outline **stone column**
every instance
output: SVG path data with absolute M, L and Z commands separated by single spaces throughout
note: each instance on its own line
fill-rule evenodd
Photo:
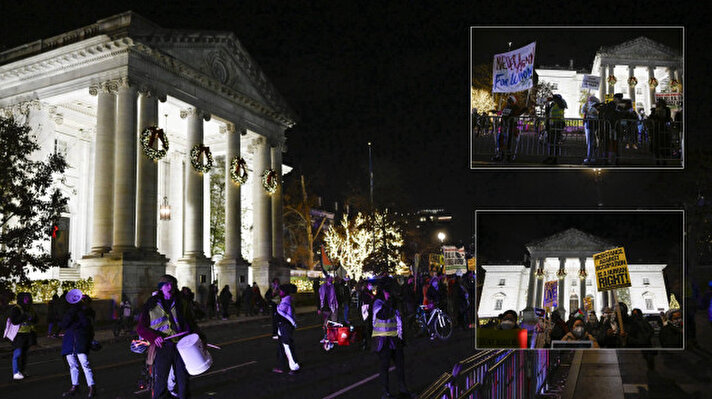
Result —
M 97 95 L 97 118 L 94 169 L 93 212 L 93 218 L 91 252 L 95 254 L 110 252 L 113 240 L 114 150 L 116 110 L 116 93 L 118 89 L 117 81 L 104 82 L 101 86 L 94 86 L 89 89 L 91 95 Z
M 605 78 L 607 83 L 607 80 L 608 76 L 612 75 L 614 75 L 614 65 L 609 64 L 607 67 L 608 67 L 608 75 L 607 74 Z M 609 84 L 608 87 L 608 94 L 615 94 L 615 89 L 614 85 Z
M 136 191 L 137 128 L 137 90 L 130 82 L 124 77 L 118 90 L 117 104 L 114 175 L 115 179 L 114 190 L 114 201 L 113 251 L 117 253 L 130 252 L 135 250 Z
M 272 256 L 276 262 L 281 264 L 284 260 L 283 239 L 283 229 L 282 178 L 282 154 L 286 149 L 285 137 L 283 137 L 271 147 L 271 168 L 276 171 L 278 178 L 278 182 L 277 191 L 271 195 L 272 219 Z
M 559 279 L 558 286 L 558 307 L 561 309 L 565 309 L 564 303 L 565 297 L 565 279 Z M 566 258 L 564 257 L 559 257 L 559 272 L 564 271 Z
M 636 109 L 635 104 L 635 86 L 632 86 L 628 85 L 629 98 L 631 99 L 632 103 L 634 109 Z M 634 76 L 634 72 L 635 66 L 633 65 L 629 65 L 628 68 L 628 73 L 629 79 Z M 628 84 L 627 81 L 626 84 Z
M 599 68 L 599 74 L 601 78 L 599 86 L 599 98 L 601 102 L 605 101 L 606 89 L 606 77 L 607 79 L 605 65 L 602 63 Z
M 584 280 L 580 280 L 580 296 L 581 294 L 580 307 L 581 309 L 585 309 L 584 304 L 584 299 L 586 296 L 586 279 L 582 279 Z M 580 271 L 585 271 L 586 258 L 585 257 L 581 257 L 579 258 L 580 266 Z
M 190 159 L 191 150 L 194 146 L 203 144 L 203 121 L 210 119 L 210 115 L 196 108 L 190 108 L 179 111 L 182 119 L 187 119 L 187 132 L 185 166 L 185 179 L 183 225 L 184 231 L 183 240 L 184 244 L 183 251 L 183 256 L 178 262 L 176 268 L 176 277 L 180 285 L 185 285 L 197 292 L 198 286 L 203 282 L 209 284 L 211 261 L 205 257 L 203 249 L 203 225 L 204 175 L 193 168 Z
M 540 307 L 542 303 L 543 288 L 544 278 L 540 278 L 542 279 L 537 279 L 536 288 L 536 299 L 534 305 L 534 307 Z M 539 266 L 539 269 L 543 270 L 544 264 L 544 258 L 539 258 L 538 262 Z
M 266 291 L 269 281 L 269 273 L 270 263 L 272 259 L 272 234 L 271 211 L 271 198 L 262 185 L 262 173 L 266 170 L 270 168 L 271 164 L 270 148 L 265 137 L 261 136 L 253 139 L 251 146 L 251 151 L 253 154 L 253 177 L 252 181 L 253 207 L 253 254 L 254 258 L 252 264 L 253 280 L 257 282 L 262 292 Z
M 231 177 L 231 163 L 234 157 L 239 159 L 241 154 L 240 143 L 240 137 L 244 131 L 244 127 L 228 123 L 224 130 L 227 139 L 226 168 L 225 173 L 226 177 L 225 210 L 225 253 L 223 259 L 215 265 L 219 286 L 229 285 L 232 293 L 237 293 L 240 276 L 244 276 L 245 281 L 247 281 L 248 268 L 241 254 L 241 185 L 233 181 Z M 248 177 L 248 181 L 256 178 L 253 172 Z
M 649 91 L 649 100 L 648 109 L 645 110 L 647 116 L 650 112 L 650 109 L 655 102 L 655 96 L 656 88 L 652 87 L 648 85 Z M 648 81 L 653 78 L 655 77 L 654 71 L 655 67 L 653 66 L 648 66 Z
M 137 227 L 136 244 L 142 251 L 155 253 L 157 249 L 157 214 L 158 198 L 157 194 L 158 176 L 158 161 L 154 161 L 145 155 L 139 141 L 138 170 L 138 180 Z M 138 137 L 140 141 L 141 133 L 150 126 L 158 126 L 158 102 L 155 94 L 148 89 L 142 87 L 139 91 Z
M 536 274 L 536 259 L 532 256 L 530 259 L 530 269 L 528 286 L 527 299 L 527 307 L 534 307 L 535 294 Z

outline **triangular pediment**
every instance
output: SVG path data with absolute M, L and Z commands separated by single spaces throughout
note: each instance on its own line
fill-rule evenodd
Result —
M 259 67 L 233 34 L 228 32 L 215 32 L 162 30 L 149 35 L 139 36 L 132 36 L 131 38 L 175 59 L 202 73 L 208 78 L 239 92 L 271 108 L 278 113 L 293 116 L 293 113 L 284 100 Z
M 654 41 L 646 37 L 641 36 L 635 39 L 613 46 L 605 47 L 601 47 L 598 52 L 602 56 L 637 59 L 642 59 L 653 60 L 657 59 L 664 60 L 672 60 L 681 57 L 678 51 L 662 44 Z
M 591 253 L 598 252 L 615 247 L 615 245 L 607 241 L 595 236 L 574 228 L 571 228 L 564 231 L 548 237 L 530 242 L 526 246 L 530 253 L 534 252 L 539 253 L 559 253 L 574 252 Z

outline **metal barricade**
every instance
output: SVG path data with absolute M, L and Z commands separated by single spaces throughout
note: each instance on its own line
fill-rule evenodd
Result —
M 480 352 L 475 355 L 456 364 L 451 373 L 444 373 L 425 390 L 418 398 L 457 399 L 495 399 L 534 398 L 547 385 L 547 377 L 554 367 L 559 367 L 558 351 L 538 350 L 489 350 Z

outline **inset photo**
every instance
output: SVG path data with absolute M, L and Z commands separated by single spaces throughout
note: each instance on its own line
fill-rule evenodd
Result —
M 684 78 L 684 27 L 471 27 L 471 96 L 470 117 L 471 168 L 633 168 L 684 168 L 683 82 Z
M 584 211 L 476 211 L 476 251 L 477 275 L 476 308 L 477 317 L 476 348 L 586 349 L 683 349 L 683 300 L 684 296 L 683 243 L 684 211 Z

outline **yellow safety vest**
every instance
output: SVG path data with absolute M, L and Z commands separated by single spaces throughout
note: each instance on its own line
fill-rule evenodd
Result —
M 20 324 L 20 328 L 18 329 L 18 333 L 30 333 L 35 331 L 35 324 L 37 321 L 37 314 L 32 308 L 27 312 L 31 314 L 33 322 L 32 323 L 28 322 L 23 322 Z M 20 310 L 21 313 L 26 313 L 19 304 L 15 306 Z
M 174 335 L 178 331 L 173 330 L 169 319 L 169 314 L 164 310 L 160 301 L 149 311 L 150 321 L 150 328 L 162 333 L 166 336 Z M 170 313 L 176 323 L 177 323 L 177 318 L 175 304 L 174 300 L 171 305 Z M 178 338 L 173 339 L 176 343 Z
M 563 119 L 564 117 L 564 109 L 560 107 L 559 106 L 558 104 L 554 104 L 550 110 L 550 118 L 553 119 Z

